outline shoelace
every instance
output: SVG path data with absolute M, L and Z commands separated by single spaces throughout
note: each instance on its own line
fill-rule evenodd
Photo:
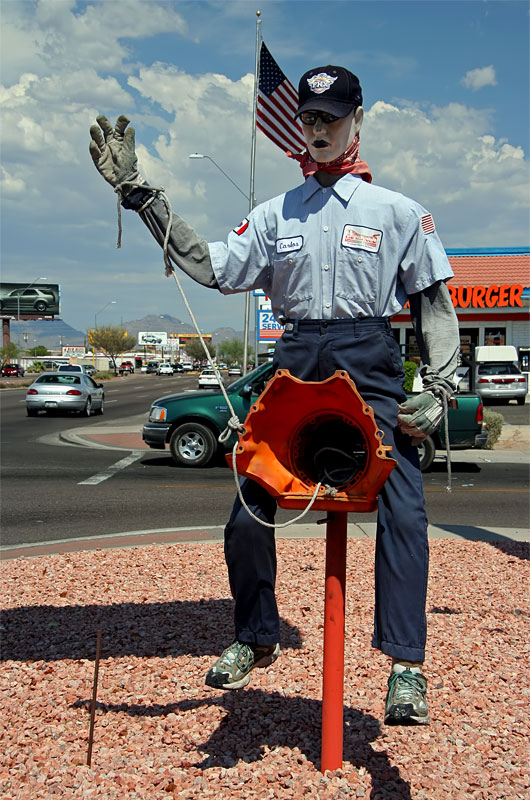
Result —
M 233 645 L 224 652 L 219 661 L 220 664 L 225 664 L 230 668 L 235 664 L 243 671 L 245 671 L 249 665 L 252 653 L 252 649 L 247 644 L 238 642 Z M 242 651 L 245 651 L 244 663 L 240 663 L 240 656 Z
M 400 673 L 393 673 L 390 678 L 390 689 L 392 690 L 396 682 L 400 679 L 393 699 L 395 702 L 412 701 L 418 693 L 423 694 L 425 688 L 421 679 L 413 673 L 402 672 Z

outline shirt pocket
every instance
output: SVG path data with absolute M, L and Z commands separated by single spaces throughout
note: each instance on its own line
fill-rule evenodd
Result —
M 284 309 L 285 317 L 296 316 L 305 311 L 312 300 L 314 295 L 310 257 L 308 253 L 303 254 L 287 254 L 273 260 L 273 267 L 272 294 L 273 305 L 278 305 Z
M 371 253 L 361 250 L 351 250 L 347 252 L 340 250 L 337 256 L 335 280 L 335 296 L 354 303 L 361 307 L 368 306 L 372 309 L 376 299 L 379 285 L 379 254 Z

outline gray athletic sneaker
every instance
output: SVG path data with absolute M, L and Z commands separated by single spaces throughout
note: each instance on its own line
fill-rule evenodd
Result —
M 384 723 L 389 724 L 429 724 L 429 715 L 426 701 L 427 679 L 420 673 L 416 673 L 407 668 L 401 672 L 393 672 L 388 679 L 388 690 L 386 698 Z
M 262 668 L 270 666 L 277 658 L 280 652 L 280 645 L 263 646 L 235 641 L 232 645 L 224 650 L 222 654 L 207 674 L 205 681 L 207 685 L 214 688 L 231 689 L 241 688 L 249 683 L 251 671 L 255 668 Z

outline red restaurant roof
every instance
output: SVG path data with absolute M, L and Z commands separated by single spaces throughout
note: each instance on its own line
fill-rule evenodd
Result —
M 452 285 L 457 286 L 505 284 L 522 284 L 525 288 L 530 287 L 530 253 L 523 254 L 459 255 L 448 255 L 449 260 L 455 275 L 451 280 Z

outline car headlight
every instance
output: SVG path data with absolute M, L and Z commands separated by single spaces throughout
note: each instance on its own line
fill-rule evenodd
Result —
M 167 409 L 163 407 L 153 406 L 151 409 L 149 417 L 149 421 L 154 422 L 161 422 L 166 420 L 167 414 Z

